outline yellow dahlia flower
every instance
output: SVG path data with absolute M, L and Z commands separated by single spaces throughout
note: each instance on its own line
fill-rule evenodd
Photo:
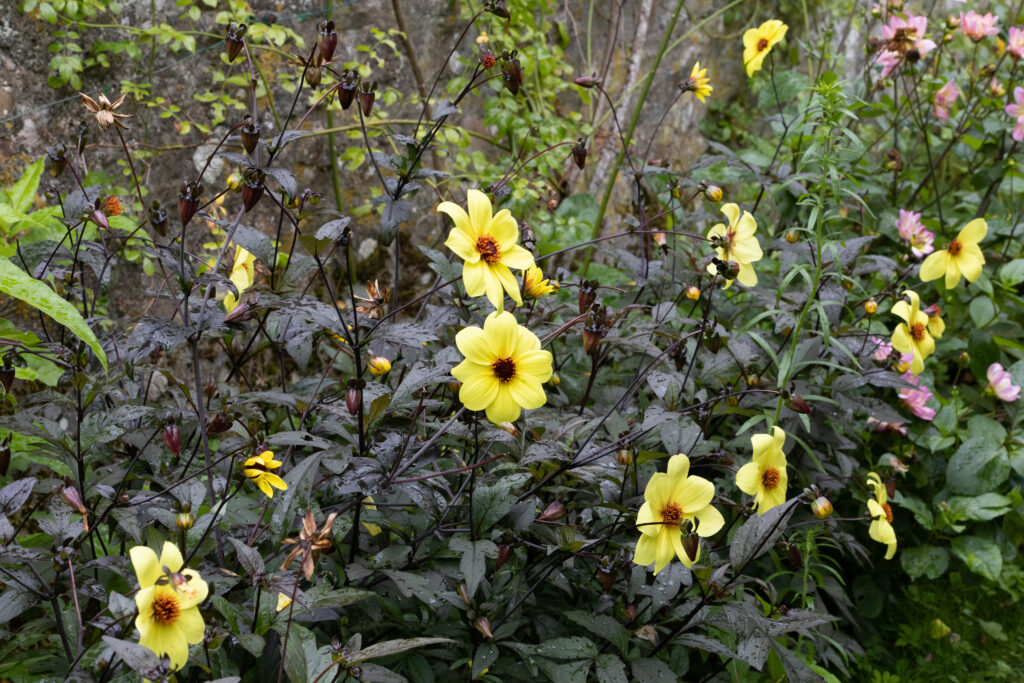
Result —
M 524 291 L 529 298 L 538 299 L 559 289 L 559 284 L 546 279 L 542 270 L 538 266 L 534 265 L 528 269 L 523 271 Z
M 922 281 L 929 282 L 945 275 L 945 285 L 947 289 L 952 289 L 960 282 L 961 273 L 968 282 L 974 282 L 981 275 L 985 259 L 978 243 L 987 235 L 987 222 L 979 217 L 969 222 L 946 248 L 932 253 L 921 263 L 920 274 Z
M 685 84 L 686 89 L 694 93 L 701 102 L 705 102 L 705 98 L 711 95 L 713 87 L 709 85 L 710 79 L 706 77 L 707 69 L 701 69 L 699 61 L 694 64 L 690 75 Z
M 224 299 L 225 311 L 230 312 L 236 308 L 239 302 L 239 298 L 243 292 L 254 284 L 255 278 L 254 266 L 255 256 L 240 246 L 236 246 L 234 263 L 229 275 L 229 278 L 238 291 L 238 298 L 229 292 Z
M 897 325 L 891 338 L 892 346 L 901 353 L 913 355 L 910 367 L 911 372 L 916 375 L 921 373 L 924 368 L 924 360 L 934 351 L 935 345 L 934 340 L 929 332 L 929 328 L 938 330 L 938 325 L 929 318 L 928 314 L 920 310 L 920 300 L 918 295 L 911 290 L 906 290 L 903 294 L 911 302 L 899 301 L 893 306 L 891 312 L 905 321 Z
M 782 40 L 789 27 L 780 20 L 770 20 L 763 23 L 757 28 L 750 29 L 745 32 L 743 38 L 744 49 L 743 60 L 748 77 L 752 76 L 754 72 L 759 71 L 765 58 L 775 44 Z
M 258 455 L 248 458 L 243 465 L 243 471 L 246 476 L 253 481 L 268 498 L 273 498 L 273 488 L 286 491 L 288 487 L 285 481 L 269 470 L 278 468 L 282 465 L 282 461 L 275 461 L 273 451 L 266 450 Z
M 745 286 L 753 286 L 757 284 L 757 275 L 750 264 L 763 258 L 763 252 L 754 234 L 757 228 L 756 221 L 748 211 L 741 212 L 736 203 L 729 203 L 722 206 L 721 211 L 729 220 L 728 226 L 722 223 L 717 224 L 711 228 L 707 235 L 708 239 L 717 238 L 718 242 L 715 250 L 719 258 L 724 261 L 732 261 L 738 264 L 739 268 L 737 279 Z M 715 264 L 709 264 L 707 269 L 710 274 L 718 274 Z M 729 288 L 734 280 L 726 280 L 725 288 Z
M 877 473 L 872 472 L 868 474 L 867 484 L 874 489 L 875 498 L 867 500 L 868 511 L 873 520 L 869 529 L 869 536 L 874 540 L 880 543 L 886 544 L 888 548 L 885 557 L 889 561 L 894 555 L 897 548 L 897 538 L 892 524 L 893 516 L 891 507 L 887 502 L 887 495 L 886 488 Z
M 459 398 L 468 410 L 485 410 L 488 419 L 496 424 L 515 421 L 523 409 L 534 409 L 545 405 L 546 396 L 542 386 L 552 375 L 552 353 L 542 350 L 538 336 L 519 324 L 510 312 L 496 311 L 487 316 L 483 327 L 466 327 L 456 335 L 456 345 L 466 359 L 452 370 L 452 375 L 462 383 Z
M 648 482 L 644 492 L 645 501 L 637 515 L 637 527 L 641 533 L 635 549 L 634 562 L 639 565 L 647 566 L 653 563 L 657 575 L 676 555 L 686 567 L 693 566 L 700 554 L 699 538 L 692 544 L 693 534 L 699 537 L 710 537 L 724 527 L 724 517 L 711 504 L 714 494 L 714 485 L 702 477 L 688 476 L 689 460 L 685 454 L 678 454 L 670 458 L 666 473 L 654 473 Z M 688 539 L 685 547 L 682 532 L 684 525 L 689 530 Z
M 197 606 L 208 596 L 208 585 L 195 570 L 183 569 L 184 560 L 178 548 L 170 542 L 165 542 L 159 559 L 153 550 L 144 546 L 136 546 L 130 550 L 130 557 L 140 585 L 135 599 L 139 614 L 134 623 L 141 636 L 140 643 L 158 655 L 168 655 L 173 669 L 181 669 L 188 661 L 188 645 L 202 643 L 205 633 L 205 624 Z
M 509 268 L 525 270 L 534 265 L 534 259 L 531 253 L 517 244 L 519 237 L 518 224 L 506 208 L 493 215 L 491 202 L 484 193 L 472 189 L 467 192 L 468 214 L 459 206 L 451 202 L 442 202 L 436 210 L 445 213 L 452 219 L 455 225 L 444 244 L 463 260 L 463 281 L 467 294 L 472 297 L 484 294 L 497 310 L 503 310 L 503 290 L 519 305 L 523 305 L 518 283 Z
M 277 602 L 276 608 L 276 612 L 280 612 L 288 607 L 293 601 L 291 597 L 283 592 L 279 592 Z
M 736 482 L 741 491 L 754 496 L 758 514 L 763 514 L 769 510 L 785 502 L 788 481 L 786 457 L 782 450 L 785 439 L 785 433 L 780 427 L 772 427 L 772 434 L 757 434 L 752 437 L 753 457 L 751 462 L 741 467 L 736 474 Z

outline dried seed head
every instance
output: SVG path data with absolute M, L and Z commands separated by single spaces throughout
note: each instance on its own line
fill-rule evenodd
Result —
M 328 62 L 332 60 L 338 41 L 338 37 L 335 31 L 335 23 L 330 20 L 318 22 L 317 26 L 318 32 L 318 50 L 321 57 L 324 62 Z
M 248 27 L 244 24 L 236 24 L 233 22 L 229 22 L 226 33 L 225 40 L 228 62 L 234 61 L 244 46 L 244 37 Z
M 346 111 L 351 105 L 354 100 L 360 80 L 360 77 L 356 71 L 349 69 L 341 72 L 338 85 L 339 103 Z
M 154 200 L 152 203 L 148 213 L 149 217 L 149 222 L 160 236 L 166 236 L 167 232 L 168 220 L 167 212 L 161 206 L 159 201 Z
M 250 115 L 246 115 L 244 119 L 244 124 L 241 130 L 240 137 L 243 148 L 247 154 L 252 154 L 258 143 L 260 136 L 260 129 L 259 125 L 255 123 Z
M 518 94 L 523 82 L 520 62 L 518 58 L 518 51 L 514 50 L 510 52 L 507 50 L 503 52 L 501 59 L 502 63 L 502 80 L 504 85 L 514 96 Z
M 179 218 L 184 228 L 192 218 L 198 209 L 199 205 L 199 199 L 203 191 L 203 187 L 200 181 L 192 181 L 184 180 L 180 191 L 178 200 Z

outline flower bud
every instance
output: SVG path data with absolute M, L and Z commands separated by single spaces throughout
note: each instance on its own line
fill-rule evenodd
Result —
M 63 143 L 58 143 L 53 147 L 46 147 L 45 150 L 47 156 L 47 160 L 50 172 L 55 177 L 59 177 L 65 169 L 67 164 L 66 149 Z
M 608 320 L 604 312 L 599 305 L 591 308 L 587 315 L 582 335 L 584 348 L 587 354 L 593 355 L 596 351 L 599 343 L 607 333 L 608 328 L 607 326 Z
M 811 414 L 811 407 L 801 395 L 794 393 L 790 397 L 785 403 L 787 407 L 796 412 L 804 414 Z
M 258 202 L 264 193 L 265 187 L 264 183 L 265 173 L 259 169 L 247 169 L 243 176 L 242 198 L 246 213 L 250 211 Z
M 346 407 L 351 415 L 355 415 L 359 412 L 362 401 L 363 388 L 365 387 L 365 380 L 355 379 L 348 380 L 348 387 L 346 397 Z
M 180 428 L 174 423 L 165 425 L 162 431 L 161 436 L 164 443 L 175 456 L 180 455 L 181 443 L 181 437 Z
M 364 117 L 370 116 L 374 104 L 377 85 L 376 81 L 371 85 L 365 82 L 362 83 L 358 93 L 358 97 L 361 109 Z
M 498 547 L 498 551 L 495 563 L 495 572 L 508 561 L 513 556 L 513 547 L 509 544 L 500 544 Z
M 318 22 L 317 26 L 318 32 L 318 49 L 321 57 L 324 62 L 328 62 L 332 60 L 338 41 L 338 37 L 335 28 L 335 23 L 330 20 Z
M 517 49 L 509 53 L 506 49 L 502 56 L 502 81 L 505 86 L 514 96 L 517 95 L 523 82 L 520 63 Z
M 701 295 L 701 290 L 697 287 L 691 284 L 687 289 L 685 294 L 687 299 L 694 301 L 698 301 Z
M 865 302 L 863 306 L 864 310 L 868 315 L 872 315 L 876 313 L 878 309 L 878 305 L 877 301 L 873 299 L 870 299 Z
M 619 449 L 617 453 L 617 462 L 621 465 L 628 466 L 632 463 L 633 459 L 632 451 L 629 449 Z
M 715 202 L 720 202 L 723 196 L 723 192 L 721 188 L 717 186 L 708 184 L 702 181 L 698 187 L 706 199 Z
M 201 181 L 192 181 L 184 180 L 179 195 L 178 202 L 179 218 L 184 228 L 192 218 L 198 209 L 199 205 L 199 199 L 203 191 L 203 187 Z
M 259 125 L 255 123 L 250 115 L 244 116 L 244 124 L 241 130 L 240 136 L 242 146 L 247 154 L 251 154 L 256 147 L 260 137 L 260 129 Z
M 360 78 L 357 72 L 353 70 L 345 70 L 340 73 L 338 87 L 339 99 L 339 103 L 344 110 L 348 109 L 354 100 L 357 90 Z
M 479 59 L 481 65 L 485 70 L 489 70 L 496 64 L 497 58 L 491 50 L 484 48 Z
M 548 380 L 548 384 L 556 388 L 560 383 L 560 376 L 556 373 L 552 373 L 552 377 Z
M 684 551 L 691 561 L 696 561 L 699 556 L 699 536 L 695 533 L 690 533 L 683 536 L 682 540 L 682 544 Z
M 504 19 L 510 19 L 510 13 L 505 4 L 505 0 L 487 0 L 484 4 L 484 10 Z
M 228 188 L 235 193 L 239 192 L 243 189 L 244 177 L 241 170 L 236 170 L 229 175 L 226 182 Z
M 572 150 L 572 156 L 574 161 L 578 168 L 582 170 L 585 165 L 587 157 L 587 151 L 585 143 L 585 138 L 582 137 L 578 139 L 577 143 Z
M 242 49 L 244 44 L 244 36 L 248 27 L 244 24 L 237 24 L 230 22 L 227 28 L 225 40 L 228 62 L 234 61 Z
M 614 586 L 617 577 L 617 573 L 614 569 L 608 568 L 601 568 L 598 573 L 598 578 L 605 592 L 610 594 Z
M 635 604 L 631 603 L 623 607 L 624 612 L 631 622 L 636 619 L 637 612 L 637 608 Z
M 580 315 L 587 312 L 596 299 L 597 291 L 599 284 L 597 280 L 582 280 L 579 286 L 578 297 L 578 306 Z
M 234 418 L 221 412 L 217 412 L 207 426 L 207 435 L 213 435 L 222 433 L 230 429 L 234 422 Z
M 168 218 L 166 210 L 163 209 L 159 201 L 154 200 L 151 205 L 148 212 L 149 222 L 160 236 L 167 236 Z
M 498 424 L 498 427 L 514 437 L 518 435 L 518 430 L 512 422 L 505 421 Z
M 468 593 L 468 587 L 464 582 L 459 585 L 458 589 L 458 593 L 463 602 L 468 606 L 472 605 L 472 601 Z
M 175 520 L 176 528 L 187 531 L 194 526 L 194 515 L 190 512 L 181 512 L 176 515 Z
M 382 376 L 391 370 L 391 363 L 386 357 L 380 356 L 373 356 L 368 362 L 368 368 L 373 376 Z
M 321 83 L 323 72 L 323 60 L 318 51 L 305 63 L 304 74 L 304 78 L 308 86 L 313 89 L 317 88 Z
M 489 639 L 493 639 L 493 635 L 491 631 L 491 626 L 489 620 L 486 616 L 482 616 L 475 619 L 474 626 L 478 631 Z
M 575 84 L 581 87 L 590 89 L 599 86 L 603 80 L 595 75 L 578 77 L 573 80 Z
M 545 509 L 537 520 L 547 522 L 552 521 L 556 521 L 562 518 L 566 515 L 566 509 L 565 505 L 558 501 L 552 501 Z
M 799 240 L 799 236 L 796 230 L 790 229 L 784 234 L 784 238 L 787 243 L 794 244 Z
M 820 519 L 824 519 L 830 516 L 833 511 L 833 506 L 828 498 L 824 496 L 818 496 L 811 504 L 811 509 L 814 515 Z
M 236 305 L 235 308 L 228 312 L 224 319 L 224 323 L 242 323 L 252 318 L 252 305 L 256 300 L 256 295 L 251 295 L 248 299 Z

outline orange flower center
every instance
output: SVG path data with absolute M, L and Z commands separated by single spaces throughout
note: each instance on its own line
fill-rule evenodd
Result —
M 953 240 L 947 247 L 947 253 L 951 256 L 956 256 L 962 251 L 962 246 L 958 240 Z
M 920 322 L 916 322 L 910 328 L 911 336 L 915 341 L 920 342 L 924 340 L 926 336 L 926 325 Z
M 169 626 L 175 623 L 180 615 L 180 605 L 177 596 L 172 593 L 163 593 L 154 597 L 152 608 L 152 616 L 155 622 L 162 626 Z
M 510 357 L 497 360 L 491 365 L 495 375 L 501 383 L 508 383 L 516 374 L 516 366 L 514 360 Z
M 757 51 L 759 52 L 763 51 L 768 48 L 768 40 L 765 38 L 761 38 L 758 42 L 756 46 Z
M 493 264 L 500 261 L 500 248 L 495 238 L 489 235 L 482 235 L 477 239 L 476 248 L 485 262 L 489 264 Z
M 779 485 L 781 477 L 779 471 L 774 468 L 769 468 L 764 471 L 762 475 L 762 486 L 768 490 L 773 490 Z
M 675 526 L 678 526 L 683 514 L 682 510 L 676 502 L 670 502 L 662 509 L 661 514 L 664 524 Z
M 892 523 L 893 519 L 893 515 L 891 506 L 887 503 L 882 505 L 883 510 L 885 511 L 886 517 L 887 522 Z

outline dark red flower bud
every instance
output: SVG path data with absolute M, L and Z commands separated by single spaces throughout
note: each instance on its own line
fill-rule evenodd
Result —
M 578 297 L 578 303 L 579 313 L 582 314 L 589 310 L 596 299 L 597 291 L 599 284 L 597 280 L 582 280 L 579 286 Z
M 178 203 L 179 217 L 183 227 L 185 227 L 195 214 L 199 207 L 199 199 L 203 191 L 203 187 L 201 181 L 192 181 L 184 180 L 179 194 Z
M 248 169 L 244 174 L 242 193 L 243 204 L 246 212 L 250 211 L 262 197 L 265 189 L 265 173 L 259 169 Z
M 684 551 L 691 561 L 696 561 L 699 555 L 699 536 L 695 533 L 690 533 L 682 537 L 682 544 Z
M 578 140 L 577 144 L 573 147 L 572 152 L 573 159 L 578 168 L 582 170 L 584 168 L 588 154 L 585 143 L 585 138 L 580 137 Z
M 801 395 L 794 393 L 786 402 L 787 407 L 796 412 L 804 414 L 811 414 L 811 407 Z
M 617 572 L 613 569 L 601 568 L 598 573 L 598 577 L 604 589 L 605 593 L 611 593 L 617 577 Z
M 61 488 L 60 493 L 61 497 L 67 505 L 77 512 L 84 515 L 87 513 L 87 509 L 79 492 L 74 486 L 68 485 Z
M 331 61 L 338 42 L 338 37 L 335 31 L 335 23 L 331 20 L 318 22 L 317 26 L 318 32 L 318 49 L 321 57 L 324 62 Z
M 176 456 L 180 455 L 181 443 L 181 437 L 180 428 L 174 423 L 165 425 L 161 434 L 162 440 L 172 453 Z
M 149 222 L 160 236 L 167 236 L 168 218 L 166 210 L 163 209 L 159 201 L 154 200 L 149 210 Z
M 501 568 L 513 555 L 513 549 L 511 545 L 507 544 L 500 544 L 498 547 L 498 553 L 495 562 L 495 571 Z
M 225 323 L 241 323 L 251 319 L 253 312 L 250 303 L 255 300 L 255 296 L 251 294 L 248 300 L 240 303 L 231 311 L 224 318 Z
M 896 489 L 895 488 L 895 480 L 891 478 L 885 482 L 885 484 L 887 495 L 890 498 L 894 497 Z
M 207 435 L 213 435 L 222 433 L 230 429 L 234 422 L 234 418 L 221 412 L 217 412 L 207 426 Z
M 305 69 L 305 81 L 310 88 L 314 88 L 318 87 L 322 79 L 323 71 L 323 60 L 318 51 L 309 61 L 308 65 Z
M 365 385 L 365 380 L 357 379 L 351 379 L 348 383 L 348 388 L 346 396 L 346 407 L 351 415 L 356 415 L 359 411 L 362 401 L 362 396 Z
M 487 0 L 484 4 L 484 10 L 504 19 L 510 19 L 510 13 L 505 4 L 505 0 Z
M 512 52 L 504 51 L 502 57 L 502 80 L 504 85 L 514 96 L 517 95 L 523 82 L 521 68 L 517 50 L 513 50 Z
M 493 635 L 488 617 L 482 616 L 475 619 L 474 625 L 477 630 L 489 639 L 493 639 Z
M 67 164 L 66 153 L 66 149 L 63 143 L 58 143 L 53 147 L 45 147 L 50 173 L 55 177 L 59 177 L 63 172 Z
M 338 85 L 339 103 L 344 110 L 348 109 L 354 100 L 360 80 L 358 73 L 353 70 L 343 70 L 340 75 Z
M 227 28 L 225 42 L 228 60 L 229 62 L 234 60 L 238 55 L 244 46 L 244 36 L 248 27 L 244 24 L 237 24 L 230 22 Z
M 89 218 L 99 226 L 104 229 L 109 229 L 109 223 L 106 215 L 100 209 L 96 209 L 89 213 Z
M 604 310 L 599 306 L 593 306 L 587 316 L 582 336 L 585 352 L 591 355 L 597 352 L 598 344 L 608 332 L 609 318 Z
M 255 123 L 250 115 L 244 116 L 244 124 L 240 132 L 241 143 L 243 148 L 247 154 L 252 154 L 258 143 L 260 136 L 260 129 L 259 125 Z
M 552 501 L 545 509 L 538 519 L 540 521 L 556 521 L 564 517 L 566 513 L 566 508 L 564 504 L 558 501 Z
M 574 79 L 574 83 L 579 86 L 586 88 L 592 88 L 596 87 L 602 83 L 602 79 L 594 75 L 590 76 L 580 77 Z
M 630 621 L 634 621 L 636 619 L 637 609 L 635 604 L 630 603 L 624 606 L 623 610 Z
M 372 111 L 373 104 L 375 99 L 375 92 L 377 88 L 376 80 L 371 86 L 364 82 L 359 89 L 358 96 L 360 104 L 364 117 L 368 117 Z

